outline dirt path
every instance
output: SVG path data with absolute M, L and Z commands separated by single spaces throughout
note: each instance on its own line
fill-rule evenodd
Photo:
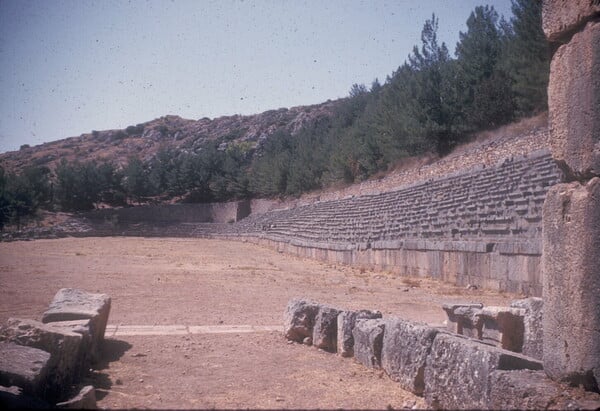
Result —
M 193 239 L 94 238 L 0 243 L 0 322 L 12 317 L 39 319 L 58 288 L 71 287 L 112 295 L 112 304 L 106 348 L 106 362 L 92 377 L 98 391 L 99 407 L 106 408 L 382 408 L 410 405 L 424 406 L 422 399 L 402 390 L 381 372 L 367 369 L 355 362 L 305 346 L 286 343 L 279 330 L 285 305 L 291 297 L 304 296 L 341 308 L 352 309 L 366 308 L 377 309 L 388 315 L 439 324 L 446 318 L 440 306 L 445 302 L 482 302 L 489 305 L 503 305 L 520 296 L 464 289 L 428 280 L 405 279 L 389 273 L 379 273 L 292 257 L 247 243 Z

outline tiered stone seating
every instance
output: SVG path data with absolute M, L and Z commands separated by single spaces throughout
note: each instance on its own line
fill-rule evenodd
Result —
M 526 156 L 508 159 L 494 167 L 478 167 L 462 173 L 427 181 L 390 192 L 311 204 L 293 209 L 273 211 L 246 219 L 225 230 L 226 235 L 236 234 L 260 235 L 264 238 L 280 241 L 297 241 L 315 243 L 371 244 L 378 242 L 425 239 L 429 240 L 497 242 L 518 240 L 539 243 L 541 214 L 541 209 L 547 189 L 561 180 L 561 172 L 546 149 Z

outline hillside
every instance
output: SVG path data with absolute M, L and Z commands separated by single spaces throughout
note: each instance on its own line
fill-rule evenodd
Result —
M 27 166 L 48 166 L 52 171 L 61 160 L 86 162 L 93 160 L 100 162 L 110 162 L 119 167 L 126 165 L 130 157 L 134 156 L 148 162 L 162 149 L 174 149 L 188 153 L 197 153 L 206 142 L 219 141 L 221 150 L 229 144 L 248 142 L 251 148 L 256 148 L 278 131 L 288 132 L 294 135 L 304 128 L 312 125 L 321 119 L 331 117 L 335 109 L 343 99 L 314 105 L 270 110 L 259 114 L 245 116 L 239 115 L 218 117 L 214 119 L 204 118 L 197 120 L 184 119 L 175 115 L 168 115 L 124 129 L 116 129 L 91 132 L 31 147 L 25 145 L 20 150 L 0 154 L 0 165 L 8 172 L 20 173 Z

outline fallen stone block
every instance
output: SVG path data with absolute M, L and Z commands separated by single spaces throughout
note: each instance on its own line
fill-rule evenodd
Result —
M 484 344 L 478 341 L 460 336 L 442 333 L 438 333 L 435 338 L 426 364 L 424 376 L 425 383 L 424 396 L 428 406 L 433 408 L 456 409 L 481 409 L 486 407 L 489 401 L 490 379 L 491 372 L 498 370 L 542 369 L 542 363 L 536 360 L 522 355 Z
M 483 308 L 483 304 L 479 303 L 473 304 L 445 304 L 441 307 L 446 313 L 448 318 L 447 327 L 449 332 L 474 338 L 480 338 L 480 325 L 477 321 L 476 314 Z
M 385 324 L 383 319 L 362 319 L 356 321 L 353 331 L 354 347 L 354 356 L 358 362 L 370 368 L 381 368 L 381 354 Z
M 46 381 L 49 375 L 50 354 L 43 350 L 37 348 L 19 345 L 8 342 L 0 342 L 0 385 L 7 387 L 13 386 L 17 386 L 22 388 L 25 394 L 44 396 L 46 385 Z
M 92 338 L 90 327 L 90 319 L 83 320 L 63 321 L 48 323 L 48 324 L 52 329 L 76 333 L 82 336 L 78 358 L 79 370 L 79 377 L 83 377 L 89 370 L 93 361 L 98 361 L 100 348 L 96 346 L 97 341 Z
M 14 410 L 33 409 L 49 409 L 53 408 L 48 403 L 41 399 L 30 394 L 29 395 L 24 392 L 21 387 L 15 386 L 7 387 L 0 385 L 0 405 L 2 409 Z
M 289 301 L 284 312 L 283 318 L 284 326 L 284 337 L 290 340 L 302 343 L 306 337 L 312 338 L 315 319 L 319 309 L 319 305 L 317 302 L 307 299 L 301 299 L 297 298 Z
M 381 360 L 382 367 L 392 380 L 399 382 L 402 388 L 421 396 L 425 387 L 424 376 L 426 361 L 431 349 L 434 340 L 439 331 L 425 324 L 419 324 L 396 318 L 386 319 L 383 341 Z
M 56 406 L 57 409 L 97 409 L 95 390 L 93 386 L 89 385 L 82 388 L 78 394 L 74 397 L 66 401 L 57 403 Z
M 543 359 L 543 302 L 542 298 L 532 297 L 526 299 L 516 300 L 511 303 L 511 307 L 524 309 L 523 326 L 524 324 L 523 344 L 521 353 L 524 355 L 541 360 Z
M 92 339 L 92 358 L 97 361 L 100 356 L 99 350 L 103 340 L 111 306 L 111 298 L 106 294 L 99 294 L 89 293 L 81 290 L 69 288 L 64 288 L 59 290 L 50 304 L 49 309 L 42 315 L 42 322 L 47 323 L 63 321 L 81 320 L 90 319 L 90 325 L 89 323 Z
M 37 321 L 11 318 L 6 324 L 0 327 L 0 340 L 38 349 L 48 352 L 50 356 L 48 363 L 48 386 L 45 397 L 56 398 L 66 393 L 72 383 L 74 383 L 81 374 L 81 366 L 78 362 L 83 338 L 81 334 L 54 328 L 50 325 L 41 323 Z
M 320 306 L 316 316 L 313 331 L 313 335 L 312 344 L 316 347 L 331 352 L 336 352 L 337 340 L 337 318 L 341 310 L 326 306 Z
M 344 357 L 352 357 L 354 354 L 354 339 L 352 333 L 357 319 L 376 319 L 382 317 L 382 313 L 378 311 L 364 310 L 360 310 L 358 311 L 343 311 L 338 315 L 337 324 L 338 327 L 337 332 L 337 353 Z
M 477 323 L 481 324 L 480 339 L 485 343 L 491 344 L 510 351 L 521 352 L 523 347 L 524 329 L 523 318 L 525 313 L 524 310 L 517 308 L 488 306 L 482 309 L 475 315 L 477 319 Z

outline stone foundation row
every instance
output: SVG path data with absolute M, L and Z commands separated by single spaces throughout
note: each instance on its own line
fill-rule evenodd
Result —
M 92 294 L 80 290 L 64 288 L 58 291 L 41 321 L 11 318 L 4 325 L 0 326 L 0 404 L 8 408 L 96 408 L 95 390 L 93 386 L 80 387 L 82 380 L 101 359 L 101 348 L 110 310 L 111 300 L 107 294 Z
M 424 397 L 429 407 L 449 409 L 501 409 L 587 407 L 564 396 L 564 388 L 546 377 L 542 362 L 538 359 L 502 348 L 501 337 L 498 344 L 479 339 L 480 335 L 472 338 L 443 329 L 394 317 L 383 318 L 381 312 L 368 310 L 348 311 L 324 305 L 308 299 L 293 299 L 288 303 L 284 315 L 284 335 L 289 340 L 306 344 L 346 357 L 351 357 L 367 367 L 384 370 L 391 379 L 399 383 L 403 389 Z M 480 329 L 491 331 L 493 320 L 486 316 L 483 307 L 479 307 L 480 313 L 487 321 L 487 329 L 484 322 Z M 526 318 L 526 308 L 512 307 L 515 315 Z M 448 322 L 448 328 L 457 327 L 459 314 L 453 311 L 455 321 Z

